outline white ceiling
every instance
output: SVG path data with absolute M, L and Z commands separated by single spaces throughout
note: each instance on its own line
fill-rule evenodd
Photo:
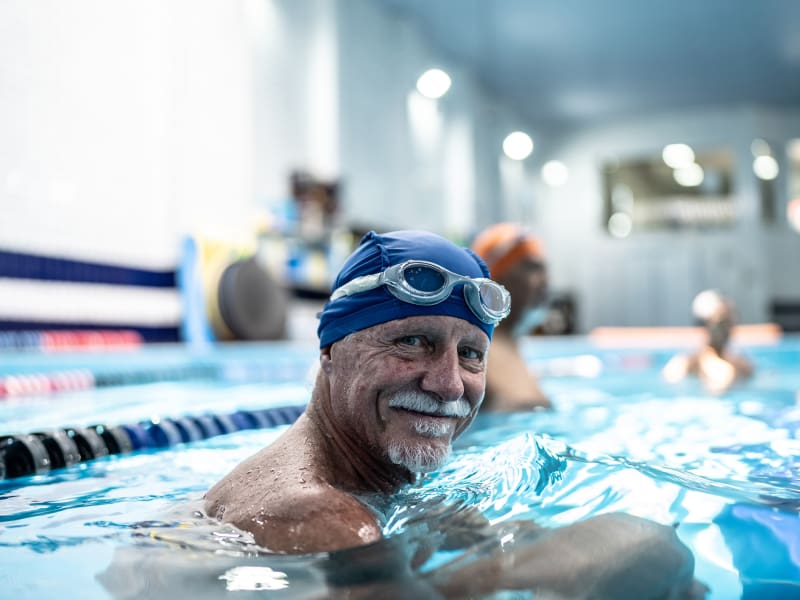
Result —
M 394 11 L 417 22 L 428 41 L 446 57 L 473 70 L 485 86 L 538 126 L 574 125 L 632 114 L 685 109 L 689 107 L 754 105 L 800 109 L 800 0 L 378 0 Z

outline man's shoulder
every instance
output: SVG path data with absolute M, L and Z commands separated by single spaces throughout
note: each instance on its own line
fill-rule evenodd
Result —
M 354 495 L 324 482 L 296 482 L 285 484 L 278 495 L 273 497 L 273 510 L 280 516 L 287 518 L 309 518 L 315 515 L 321 515 L 326 517 L 332 514 L 336 515 L 353 514 L 367 515 L 374 518 L 374 513 Z
M 261 479 L 242 485 L 243 481 L 223 481 L 209 491 L 206 497 L 206 510 L 209 515 L 252 532 L 258 544 L 277 552 L 312 552 L 338 549 L 359 545 L 380 539 L 381 531 L 375 514 L 352 494 L 315 479 L 295 475 L 289 478 Z
M 355 497 L 334 487 L 310 484 L 301 486 L 295 485 L 286 486 L 285 493 L 273 498 L 270 504 L 259 507 L 255 514 L 247 518 L 261 525 L 254 532 L 257 543 L 273 550 L 285 552 L 308 552 L 331 551 L 365 544 L 381 539 L 382 533 L 375 514 Z

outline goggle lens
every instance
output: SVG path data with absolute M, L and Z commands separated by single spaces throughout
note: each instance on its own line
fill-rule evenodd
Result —
M 422 292 L 430 293 L 439 291 L 445 286 L 446 280 L 443 273 L 432 268 L 424 266 L 414 265 L 403 270 L 403 276 L 407 284 L 411 287 Z
M 498 313 L 506 309 L 506 301 L 500 288 L 496 284 L 483 283 L 479 287 L 479 292 L 481 304 L 491 311 Z

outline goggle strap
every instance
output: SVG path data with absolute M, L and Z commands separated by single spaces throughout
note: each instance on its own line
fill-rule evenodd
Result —
M 331 301 L 347 296 L 374 289 L 382 285 L 382 280 L 384 276 L 384 272 L 377 273 L 360 276 L 352 280 L 334 291 L 330 298 Z

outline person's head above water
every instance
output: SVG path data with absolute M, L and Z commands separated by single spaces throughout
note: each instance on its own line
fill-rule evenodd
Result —
M 421 231 L 396 231 L 384 234 L 368 233 L 338 273 L 331 298 L 319 317 L 320 369 L 308 411 L 310 418 L 324 427 L 327 436 L 358 441 L 358 449 L 350 448 L 352 455 L 364 451 L 359 469 L 383 473 L 382 477 L 394 481 L 408 477 L 412 473 L 436 470 L 449 455 L 451 442 L 471 423 L 484 397 L 487 353 L 495 324 L 509 312 L 510 296 L 503 287 L 488 278 L 488 269 L 476 254 L 437 235 Z
M 510 311 L 510 297 L 505 288 L 489 279 L 489 270 L 483 260 L 469 249 L 460 247 L 437 235 L 422 231 L 407 230 L 378 234 L 371 231 L 363 237 L 358 247 L 345 262 L 334 282 L 332 296 L 320 316 L 318 331 L 320 347 L 324 348 L 352 333 L 386 322 L 414 316 L 450 316 L 462 319 L 478 327 L 491 339 L 494 327 Z
M 530 231 L 516 223 L 506 222 L 492 225 L 481 232 L 473 242 L 472 249 L 487 263 L 492 277 L 507 288 L 512 298 L 512 310 L 508 320 L 503 323 L 503 329 L 515 335 L 522 335 L 528 332 L 542 321 L 546 315 L 544 307 L 548 284 L 544 249 L 540 240 Z
M 733 308 L 731 302 L 717 290 L 709 289 L 701 292 L 695 297 L 692 303 L 692 310 L 693 316 L 704 324 L 714 320 L 727 319 L 732 316 Z
M 486 262 L 492 277 L 497 279 L 501 278 L 520 261 L 526 259 L 532 259 L 544 262 L 544 249 L 541 241 L 528 230 L 516 223 L 504 222 L 489 226 L 476 237 L 471 248 Z
M 695 297 L 692 303 L 692 314 L 707 330 L 709 337 L 709 345 L 718 350 L 724 350 L 730 337 L 732 329 L 735 323 L 734 307 L 732 301 L 725 297 L 717 290 L 709 289 L 701 292 Z

